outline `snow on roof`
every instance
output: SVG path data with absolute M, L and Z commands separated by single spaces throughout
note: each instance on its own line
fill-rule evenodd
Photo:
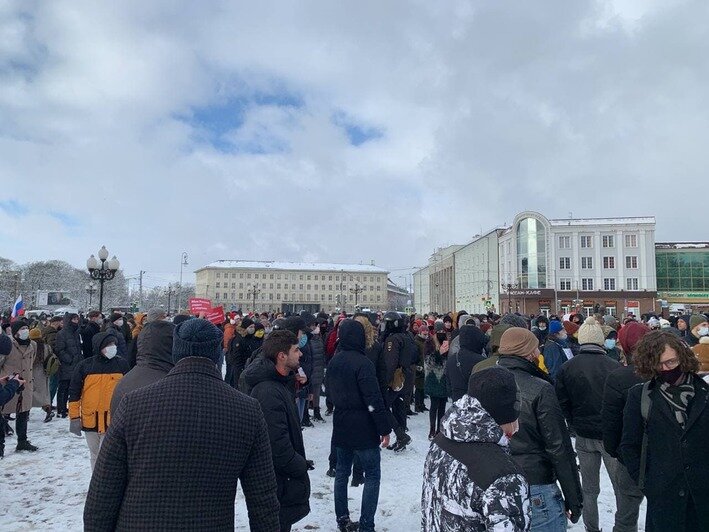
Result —
M 562 219 L 549 219 L 549 221 L 552 226 L 578 225 L 604 225 L 627 224 L 656 224 L 655 217 L 652 216 L 648 217 L 625 217 L 603 218 Z
M 218 260 L 207 265 L 195 271 L 214 268 L 223 269 L 262 269 L 275 270 L 298 271 L 330 271 L 335 272 L 340 271 L 360 273 L 371 273 L 384 274 L 389 273 L 388 270 L 372 265 L 358 264 L 316 263 L 282 262 L 278 261 L 254 261 L 232 260 Z

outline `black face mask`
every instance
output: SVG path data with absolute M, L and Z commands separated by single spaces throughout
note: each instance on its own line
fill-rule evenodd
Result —
M 436 335 L 439 342 L 442 342 L 446 340 L 447 339 L 447 335 L 444 333 L 437 333 L 437 335 Z
M 671 385 L 675 384 L 683 373 L 681 366 L 682 365 L 678 365 L 675 369 L 669 370 L 660 371 L 660 376 L 663 381 Z

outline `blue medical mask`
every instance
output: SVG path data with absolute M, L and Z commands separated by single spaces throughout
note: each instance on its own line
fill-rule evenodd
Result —
M 611 349 L 615 348 L 616 344 L 616 340 L 614 339 L 606 339 L 604 343 L 606 349 Z
M 700 337 L 709 335 L 709 327 L 701 327 L 700 329 L 699 327 L 698 333 Z
M 308 339 L 307 335 L 303 334 L 300 339 L 298 345 L 300 349 L 304 348 L 306 345 L 308 341 Z

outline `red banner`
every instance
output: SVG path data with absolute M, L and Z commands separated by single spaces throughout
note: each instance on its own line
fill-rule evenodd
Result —
M 212 308 L 207 311 L 205 315 L 205 319 L 211 322 L 216 325 L 221 325 L 225 320 L 225 315 L 224 310 L 222 305 L 218 307 Z
M 197 316 L 201 313 L 205 313 L 209 312 L 212 308 L 212 304 L 210 299 L 202 298 L 190 298 L 188 303 L 190 313 Z

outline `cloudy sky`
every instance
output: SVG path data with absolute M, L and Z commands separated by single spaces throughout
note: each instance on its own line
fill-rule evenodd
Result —
M 705 1 L 616 0 L 337 2 L 22 1 L 0 3 L 0 255 L 21 262 L 58 257 L 79 266 L 103 244 L 122 261 L 127 276 L 146 269 L 154 283 L 177 276 L 182 251 L 190 253 L 190 271 L 214 259 L 370 262 L 396 270 L 424 264 L 434 247 L 469 241 L 474 234 L 510 220 L 521 210 L 537 210 L 550 217 L 657 216 L 657 240 L 706 240 L 709 95 L 709 4 Z

